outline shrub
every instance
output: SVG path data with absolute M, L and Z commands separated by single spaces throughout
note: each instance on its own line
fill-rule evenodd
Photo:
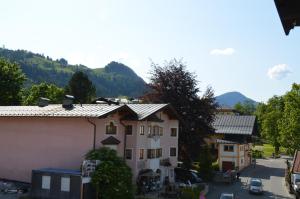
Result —
M 119 198 L 128 199 L 132 199 L 134 198 L 133 194 L 132 175 L 131 169 L 127 166 L 125 162 L 122 158 L 118 157 L 116 151 L 108 148 L 102 148 L 89 152 L 86 156 L 87 159 L 98 160 L 102 161 L 96 168 L 95 172 L 92 175 L 92 183 L 96 190 L 97 194 L 97 198 L 106 199 L 114 199 Z
M 199 186 L 195 188 L 188 187 L 184 188 L 181 189 L 181 194 L 182 192 L 180 199 L 199 199 L 199 197 L 202 190 L 203 192 L 204 188 L 203 186 Z

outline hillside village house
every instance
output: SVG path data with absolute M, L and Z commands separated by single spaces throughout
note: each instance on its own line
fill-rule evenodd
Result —
M 211 148 L 215 148 L 217 152 L 219 166 L 220 170 L 224 171 L 231 170 L 241 170 L 251 164 L 251 157 L 250 153 L 252 145 L 252 137 L 256 134 L 257 130 L 256 117 L 254 116 L 249 116 L 239 115 L 235 113 L 233 114 L 225 113 L 227 114 L 217 114 L 213 126 L 215 129 L 215 133 L 208 139 L 206 139 L 206 142 L 211 145 Z
M 31 178 L 31 171 L 35 169 L 46 168 L 79 169 L 86 153 L 91 149 L 105 146 L 113 149 L 117 151 L 118 155 L 124 157 L 127 163 L 131 167 L 135 180 L 142 171 L 151 171 L 158 174 L 162 181 L 167 175 L 172 182 L 174 179 L 174 168 L 177 164 L 178 142 L 178 123 L 177 114 L 169 104 L 123 104 L 119 105 L 97 104 L 89 104 L 64 106 L 60 105 L 49 105 L 45 104 L 42 106 L 0 106 L 0 178 L 26 182 L 30 182 Z

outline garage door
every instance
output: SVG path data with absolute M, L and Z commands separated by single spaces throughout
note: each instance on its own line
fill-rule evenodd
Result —
M 230 170 L 234 170 L 235 166 L 234 162 L 228 161 L 223 161 L 222 164 L 222 170 L 225 171 Z

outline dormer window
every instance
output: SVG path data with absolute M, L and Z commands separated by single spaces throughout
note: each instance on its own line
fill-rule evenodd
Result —
M 106 126 L 106 134 L 110 134 L 115 135 L 117 131 L 117 126 L 115 126 L 113 122 L 111 122 L 107 125 Z

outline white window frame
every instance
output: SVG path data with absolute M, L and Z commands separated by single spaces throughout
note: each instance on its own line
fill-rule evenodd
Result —
M 143 125 L 140 126 L 140 131 L 139 135 L 145 135 L 145 126 Z
M 44 176 L 43 174 L 42 179 L 42 186 L 41 184 L 42 188 L 42 189 L 49 190 L 50 190 L 51 186 L 51 176 L 46 175 Z

